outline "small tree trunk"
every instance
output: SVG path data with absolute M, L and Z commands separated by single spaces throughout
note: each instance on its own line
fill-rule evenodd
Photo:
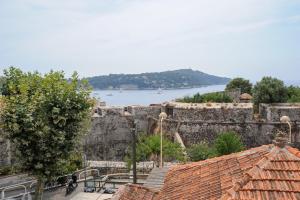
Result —
M 40 177 L 38 177 L 37 183 L 34 196 L 34 200 L 42 200 L 44 186 L 44 182 L 42 178 Z

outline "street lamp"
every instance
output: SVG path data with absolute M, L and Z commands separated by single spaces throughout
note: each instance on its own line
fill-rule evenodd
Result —
M 160 168 L 164 167 L 163 166 L 163 145 L 162 141 L 163 143 L 163 138 L 162 133 L 163 135 L 162 131 L 163 125 L 162 127 L 163 120 L 167 118 L 167 114 L 165 112 L 161 112 L 159 115 L 160 121 L 160 127 L 161 125 L 160 130 Z
M 292 127 L 291 129 L 291 122 L 290 124 L 291 121 L 289 117 L 287 116 L 283 116 L 280 118 L 280 122 L 283 123 L 287 123 L 289 127 L 289 142 L 292 143 L 292 135 L 291 131 Z
M 136 184 L 137 182 L 137 178 L 136 161 L 136 138 L 137 132 L 136 121 L 134 119 L 132 114 L 126 111 L 123 114 L 123 115 L 126 119 L 130 128 L 131 128 L 130 131 L 132 135 L 132 162 L 133 168 L 132 166 L 133 172 L 133 184 Z
M 87 186 L 87 139 L 88 135 L 91 131 L 90 127 L 85 135 L 84 142 L 85 143 L 84 146 L 83 163 L 84 161 L 84 190 Z M 100 118 L 100 114 L 99 116 L 98 112 L 94 112 L 94 114 L 92 116 L 92 121 L 97 120 L 95 119 Z

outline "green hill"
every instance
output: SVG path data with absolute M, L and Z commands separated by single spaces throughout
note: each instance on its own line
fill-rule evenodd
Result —
M 144 73 L 138 74 L 112 74 L 104 76 L 98 76 L 87 78 L 90 84 L 96 89 L 151 89 L 156 89 L 160 88 L 165 89 L 188 88 L 197 87 L 207 85 L 212 85 L 227 84 L 230 80 L 229 78 L 221 77 L 207 74 L 200 71 L 189 69 L 181 69 L 179 70 L 168 71 L 162 72 Z

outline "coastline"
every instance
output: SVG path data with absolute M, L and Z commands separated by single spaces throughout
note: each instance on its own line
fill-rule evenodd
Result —
M 201 88 L 213 86 L 221 86 L 225 84 L 211 84 L 213 85 L 209 85 L 193 86 L 187 87 L 171 88 L 140 88 L 136 89 L 126 88 L 107 88 L 105 89 L 93 88 L 93 91 L 121 91 L 119 90 L 124 91 L 148 91 L 165 90 L 183 90 L 190 89 Z

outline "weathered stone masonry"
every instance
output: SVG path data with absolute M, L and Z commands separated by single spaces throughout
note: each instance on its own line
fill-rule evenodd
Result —
M 219 133 L 226 131 L 234 131 L 240 134 L 247 147 L 252 147 L 271 143 L 278 129 L 287 131 L 288 126 L 279 122 L 281 116 L 286 115 L 291 117 L 293 142 L 300 143 L 300 104 L 262 104 L 260 108 L 260 119 L 254 119 L 252 104 L 246 103 L 219 104 L 217 103 L 195 104 L 187 104 L 170 102 L 162 105 L 142 106 L 114 107 L 98 107 L 96 111 L 98 113 L 93 118 L 91 130 L 84 142 L 88 160 L 110 160 L 119 161 L 123 160 L 132 138 L 130 130 L 132 125 L 124 115 L 125 111 L 131 113 L 137 125 L 138 133 L 142 133 L 152 134 L 158 130 L 158 117 L 161 111 L 167 112 L 168 117 L 163 123 L 163 132 L 172 138 L 177 131 L 186 146 L 204 141 L 212 142 Z M 9 143 L 4 139 L 0 139 L 0 166 L 6 165 L 10 163 Z
M 253 108 L 252 104 L 246 103 L 222 104 L 216 103 L 196 104 L 172 103 L 168 103 L 163 105 L 149 106 L 132 106 L 121 108 L 110 108 L 102 107 L 98 109 L 99 114 L 101 117 L 94 119 L 92 132 L 88 137 L 88 158 L 94 160 L 123 160 L 127 149 L 131 142 L 130 126 L 122 114 L 125 111 L 132 113 L 137 122 L 137 126 L 140 132 L 151 134 L 155 131 L 158 125 L 158 116 L 161 111 L 168 113 L 168 119 L 164 120 L 163 125 L 163 130 L 169 137 L 173 137 L 175 132 L 178 132 L 186 146 L 203 141 L 212 142 L 219 133 L 226 131 L 234 131 L 240 134 L 247 147 L 252 147 L 271 143 L 277 130 L 283 130 L 287 131 L 287 125 L 279 123 L 279 120 L 270 121 L 264 117 L 258 120 L 253 120 Z M 295 107 L 284 108 L 284 103 L 281 109 L 285 109 L 285 112 L 278 112 L 278 109 L 261 110 L 261 116 L 272 115 L 272 116 L 293 115 Z M 297 118 L 292 117 L 293 121 L 293 142 L 299 142 L 300 124 Z

